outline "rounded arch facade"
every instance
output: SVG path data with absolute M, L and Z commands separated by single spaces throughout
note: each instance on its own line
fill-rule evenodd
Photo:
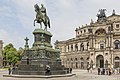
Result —
M 96 30 L 95 33 L 97 35 L 105 35 L 106 34 L 106 30 L 102 28 L 100 28 Z
M 119 40 L 115 40 L 114 43 L 114 48 L 116 49 L 120 49 L 120 41 Z
M 96 67 L 98 67 L 103 68 L 104 66 L 104 56 L 102 55 L 97 55 L 96 58 Z
M 114 59 L 114 68 L 119 68 L 120 66 L 120 57 L 119 56 L 115 56 Z
M 87 56 L 72 56 L 70 57 L 65 59 L 66 61 L 64 61 L 64 65 L 65 63 L 66 62 L 66 63 L 65 67 L 68 68 L 82 69 L 86 69 L 89 64 L 89 56 L 85 57 Z

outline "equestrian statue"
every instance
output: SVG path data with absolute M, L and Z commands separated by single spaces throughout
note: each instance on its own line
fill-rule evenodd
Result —
M 35 27 L 35 22 L 40 24 L 40 28 L 42 28 L 42 23 L 43 23 L 45 27 L 45 28 L 43 29 L 47 31 L 47 27 L 51 28 L 50 27 L 50 20 L 48 16 L 47 17 L 46 9 L 43 4 L 41 4 L 41 8 L 39 8 L 39 7 L 36 3 L 34 6 L 36 14 L 36 19 L 34 21 L 34 25 Z
M 100 14 L 97 14 L 98 20 L 96 21 L 101 22 L 106 21 L 106 14 L 105 13 L 106 9 L 101 9 L 99 10 Z

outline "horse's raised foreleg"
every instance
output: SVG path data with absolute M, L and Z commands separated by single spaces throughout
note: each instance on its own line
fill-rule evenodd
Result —
M 40 21 L 40 27 L 42 30 L 42 25 Z
M 47 25 L 45 20 L 45 22 L 43 21 L 44 26 L 45 26 L 44 30 L 47 31 Z
M 47 26 L 46 24 L 44 30 L 48 31 L 47 30 Z

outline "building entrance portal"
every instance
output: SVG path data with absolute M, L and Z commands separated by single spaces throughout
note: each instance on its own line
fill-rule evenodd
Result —
M 98 55 L 96 58 L 96 67 L 98 67 L 103 68 L 104 66 L 104 57 L 102 55 Z

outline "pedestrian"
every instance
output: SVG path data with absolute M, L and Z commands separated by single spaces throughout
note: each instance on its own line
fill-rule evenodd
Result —
M 119 70 L 118 75 L 120 72 L 120 68 L 117 69 Z
M 89 72 L 90 67 L 87 67 L 87 71 Z
M 103 75 L 105 75 L 105 68 L 103 68 Z
M 117 74 L 119 74 L 119 68 L 115 69 L 117 70 Z
M 114 70 L 114 74 L 117 74 L 117 71 L 115 67 Z
M 119 75 L 119 68 L 117 68 L 117 72 Z
M 100 67 L 98 67 L 98 75 L 100 75 L 101 69 L 100 71 Z
M 50 75 L 50 66 L 48 65 L 46 65 L 46 75 Z
M 113 67 L 112 72 L 112 74 L 115 74 L 115 69 Z
M 109 67 L 109 75 L 111 75 L 111 69 Z
M 72 68 L 70 68 L 70 73 L 72 73 Z
M 8 69 L 9 75 L 11 74 L 11 69 L 10 65 Z
M 106 75 L 108 75 L 109 71 L 108 67 L 107 69 L 106 67 Z
M 103 75 L 103 68 L 101 68 L 101 75 Z
M 68 74 L 69 72 L 70 74 L 70 72 L 69 68 L 66 68 Z
M 90 71 L 92 74 L 92 68 L 91 66 Z

